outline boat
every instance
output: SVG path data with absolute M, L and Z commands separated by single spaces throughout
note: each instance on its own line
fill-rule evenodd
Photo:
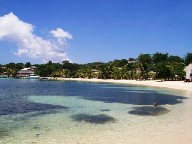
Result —
M 39 79 L 40 77 L 34 74 L 30 74 L 28 78 L 29 79 Z
M 0 75 L 0 78 L 8 78 L 8 76 L 6 75 Z
M 48 77 L 40 77 L 40 80 L 50 80 L 52 78 Z

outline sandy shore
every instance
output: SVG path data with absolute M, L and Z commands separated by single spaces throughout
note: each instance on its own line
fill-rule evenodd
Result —
M 128 84 L 136 85 L 149 86 L 155 87 L 168 88 L 181 90 L 190 91 L 192 92 L 192 83 L 188 82 L 180 81 L 164 81 L 154 80 L 144 81 L 128 80 L 121 80 L 105 79 L 107 80 L 101 79 L 91 79 L 75 78 L 57 78 L 57 80 L 75 81 L 92 82 L 96 82 L 111 83 Z

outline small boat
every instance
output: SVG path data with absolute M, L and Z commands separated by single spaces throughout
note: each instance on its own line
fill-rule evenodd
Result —
M 40 77 L 40 80 L 50 80 L 52 78 L 48 77 Z
M 8 76 L 6 75 L 0 75 L 0 78 L 8 78 Z
M 40 77 L 34 74 L 30 74 L 28 78 L 29 79 L 39 79 Z

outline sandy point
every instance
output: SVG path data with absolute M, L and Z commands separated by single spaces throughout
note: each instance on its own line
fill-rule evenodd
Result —
M 110 83 L 127 84 L 135 85 L 146 86 L 158 87 L 165 88 L 177 89 L 178 90 L 191 91 L 192 93 L 192 82 L 176 81 L 168 81 L 152 80 L 141 81 L 131 80 L 122 80 L 106 79 L 93 79 L 77 78 L 55 78 L 58 80 L 70 81 L 74 81 L 91 82 L 97 82 Z

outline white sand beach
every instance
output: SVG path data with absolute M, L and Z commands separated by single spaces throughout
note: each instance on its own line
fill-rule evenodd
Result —
M 149 86 L 155 87 L 168 88 L 181 90 L 188 91 L 192 91 L 192 84 L 191 82 L 177 81 L 168 81 L 152 80 L 143 81 L 129 80 L 122 80 L 106 79 L 107 80 L 103 79 L 91 79 L 75 78 L 57 78 L 57 80 L 75 81 L 94 82 L 98 82 L 111 83 L 128 84 L 136 85 Z

